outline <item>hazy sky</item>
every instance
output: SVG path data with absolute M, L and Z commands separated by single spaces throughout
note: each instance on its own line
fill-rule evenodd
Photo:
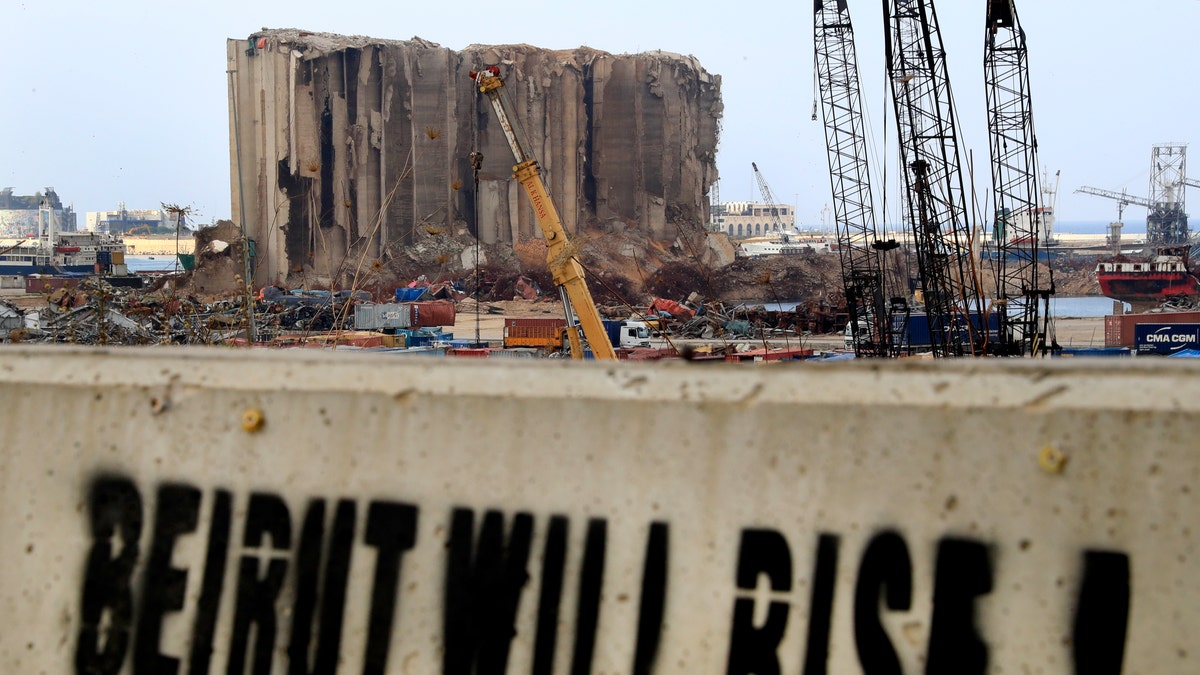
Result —
M 50 185 L 79 212 L 115 209 L 119 200 L 131 208 L 157 208 L 161 201 L 194 206 L 202 223 L 231 216 L 225 39 L 242 38 L 263 27 L 292 28 L 393 39 L 424 38 L 456 50 L 471 44 L 526 43 L 557 50 L 584 45 L 616 53 L 662 49 L 696 56 L 708 71 L 722 75 L 725 110 L 718 160 L 722 200 L 759 199 L 750 164 L 756 161 L 778 199 L 796 203 L 802 224 L 817 224 L 830 195 L 822 129 L 810 119 L 813 103 L 812 2 L 761 3 L 606 0 L 598 3 L 524 1 L 396 2 L 214 1 L 179 4 L 134 1 L 8 0 L 0 26 L 0 41 L 7 56 L 0 78 L 0 185 L 26 195 Z M 1156 142 L 1200 142 L 1197 132 L 1200 1 L 1024 0 L 1017 7 L 1029 41 L 1035 116 L 1042 166 L 1062 174 L 1058 205 L 1059 221 L 1114 220 L 1117 203 L 1072 192 L 1081 184 L 1148 195 L 1150 147 Z M 990 180 L 982 74 L 983 0 L 940 0 L 937 9 L 946 44 L 963 148 L 973 150 L 978 193 L 983 194 Z M 882 133 L 885 104 L 881 1 L 850 0 L 877 156 L 896 156 L 895 141 Z M 1193 148 L 1192 175 L 1200 177 L 1200 145 Z M 1144 209 L 1129 207 L 1126 222 L 1144 219 Z

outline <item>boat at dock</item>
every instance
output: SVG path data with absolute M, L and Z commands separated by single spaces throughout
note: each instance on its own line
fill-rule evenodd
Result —
M 1152 258 L 1138 259 L 1121 256 L 1097 262 L 1096 274 L 1102 293 L 1107 297 L 1131 304 L 1134 312 L 1144 312 L 1159 307 L 1163 302 L 1173 300 L 1194 303 L 1200 299 L 1200 281 L 1190 267 L 1190 250 L 1186 246 L 1162 248 Z
M 0 275 L 13 276 L 68 274 L 82 274 L 107 273 L 110 267 L 123 265 L 124 247 L 120 240 L 104 234 L 84 232 L 55 233 L 53 240 L 45 236 L 23 241 L 0 248 Z
M 121 239 L 105 233 L 91 232 L 66 231 L 61 226 L 57 215 L 47 202 L 43 202 L 38 218 L 37 230 L 23 238 L 0 245 L 0 275 L 11 276 L 85 274 L 121 274 L 124 263 L 125 246 Z

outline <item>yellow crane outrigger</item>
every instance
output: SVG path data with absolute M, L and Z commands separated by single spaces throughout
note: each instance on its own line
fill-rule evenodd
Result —
M 585 281 L 583 268 L 573 256 L 559 215 L 540 177 L 538 161 L 529 154 L 513 115 L 509 113 L 511 107 L 503 93 L 504 82 L 496 66 L 490 66 L 478 71 L 471 71 L 470 76 L 482 94 L 488 98 L 517 162 L 513 169 L 513 175 L 526 191 L 548 246 L 547 261 L 562 302 L 568 325 L 567 335 L 570 345 L 572 358 L 583 359 L 584 352 L 578 331 L 570 328 L 579 324 L 596 360 L 616 360 L 616 354 Z

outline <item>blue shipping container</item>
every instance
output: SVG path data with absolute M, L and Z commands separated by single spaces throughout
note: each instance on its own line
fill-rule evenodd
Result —
M 915 313 L 907 316 L 907 326 L 903 315 L 897 315 L 893 317 L 893 343 L 909 348 L 928 347 L 932 346 L 932 339 L 928 315 L 920 313 Z M 969 342 L 969 334 L 964 317 L 960 313 L 953 316 L 953 324 L 959 335 L 958 339 L 964 343 Z M 992 340 L 996 338 L 999 326 L 999 316 L 994 312 L 988 312 L 987 317 L 988 332 Z M 972 331 L 979 331 L 983 323 L 979 313 L 973 312 L 971 316 Z
M 1183 350 L 1200 348 L 1200 324 L 1194 323 L 1144 323 L 1135 325 L 1135 350 L 1137 354 L 1169 355 Z

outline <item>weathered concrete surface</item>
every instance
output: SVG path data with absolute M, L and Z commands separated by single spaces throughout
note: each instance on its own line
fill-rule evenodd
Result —
M 893 650 L 906 673 L 931 660 L 956 673 L 1007 672 L 1195 672 L 1200 652 L 1200 584 L 1195 573 L 1200 487 L 1200 372 L 1180 365 L 946 363 L 785 367 L 625 366 L 430 360 L 336 353 L 250 353 L 225 350 L 9 348 L 0 370 L 0 420 L 10 439 L 0 461 L 0 672 L 168 672 L 172 658 L 191 663 L 180 672 L 233 672 L 258 649 L 280 674 L 309 654 L 322 673 L 468 673 L 459 658 L 509 664 L 488 672 L 530 673 L 539 664 L 592 660 L 591 672 L 721 673 L 802 671 L 802 659 L 837 673 L 874 672 Z
M 658 52 L 618 56 L 585 47 L 555 52 L 525 45 L 471 46 L 460 53 L 417 38 L 401 41 L 311 33 L 294 30 L 268 30 L 228 42 L 229 68 L 236 70 L 236 96 L 231 102 L 231 164 L 233 213 L 240 213 L 239 195 L 245 195 L 247 224 L 259 244 L 259 279 L 269 283 L 303 267 L 322 276 L 386 255 L 390 245 L 411 243 L 419 233 L 469 226 L 486 244 L 542 235 L 517 183 L 511 179 L 512 155 L 489 109 L 480 102 L 467 72 L 488 65 L 499 65 L 529 141 L 569 233 L 619 220 L 664 241 L 675 238 L 677 222 L 703 223 L 706 219 L 709 187 L 717 178 L 715 156 L 721 112 L 720 77 L 706 73 L 694 57 Z M 468 155 L 477 149 L 485 155 L 477 206 Z M 242 179 L 239 186 L 236 143 L 240 136 Z

